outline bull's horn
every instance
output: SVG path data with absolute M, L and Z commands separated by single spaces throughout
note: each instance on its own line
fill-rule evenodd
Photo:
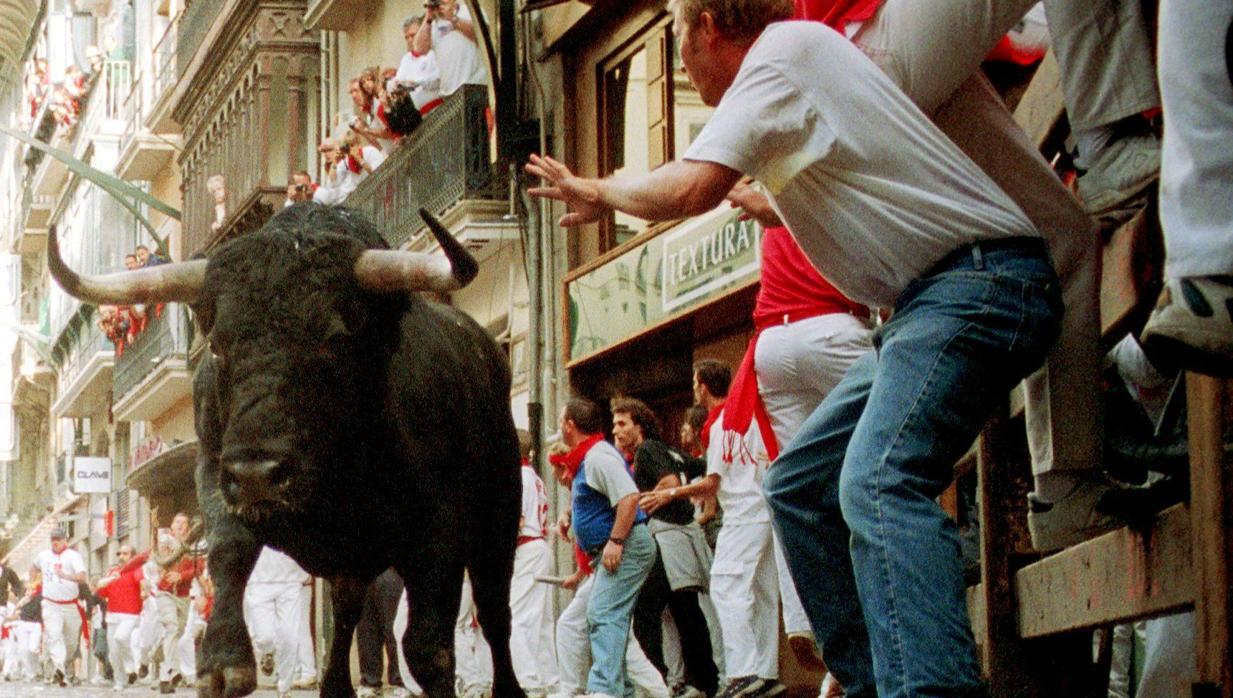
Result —
M 426 254 L 392 250 L 368 250 L 362 253 L 355 265 L 355 275 L 361 287 L 376 292 L 421 291 L 448 292 L 460 289 L 467 285 L 478 273 L 478 264 L 471 254 L 427 211 L 420 209 L 420 213 L 445 253 L 444 257 Z
M 94 276 L 80 276 L 67 266 L 60 255 L 56 230 L 53 225 L 48 235 L 48 265 L 50 273 L 66 293 L 88 303 L 99 305 L 127 305 L 166 302 L 180 302 L 191 303 L 197 300 L 204 282 L 207 262 L 202 260 L 166 264 L 140 269 Z

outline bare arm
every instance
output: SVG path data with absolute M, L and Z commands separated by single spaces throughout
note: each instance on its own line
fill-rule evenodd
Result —
M 682 160 L 670 162 L 648 173 L 598 179 L 577 177 L 563 164 L 547 156 L 532 155 L 526 169 L 527 173 L 544 179 L 544 186 L 531 189 L 530 195 L 562 201 L 569 206 L 570 212 L 560 219 L 560 225 L 570 227 L 597 221 L 610 210 L 617 210 L 648 220 L 668 220 L 701 214 L 720 204 L 740 178 L 740 173 L 718 163 Z
M 435 17 L 435 12 L 428 10 L 422 23 L 413 40 L 413 50 L 418 54 L 425 54 L 432 48 L 431 35 L 431 25 Z
M 712 497 L 718 492 L 720 476 L 712 473 L 693 483 L 682 486 L 663 486 L 663 479 L 654 491 L 643 493 L 640 497 L 640 504 L 644 511 L 650 514 L 674 500 L 680 498 L 705 497 Z
M 624 542 L 618 543 L 611 539 L 625 540 L 632 528 L 638 508 L 638 494 L 631 494 L 622 498 L 617 504 L 615 519 L 610 535 L 610 539 L 603 548 L 602 563 L 609 572 L 615 572 L 619 565 L 623 554 Z

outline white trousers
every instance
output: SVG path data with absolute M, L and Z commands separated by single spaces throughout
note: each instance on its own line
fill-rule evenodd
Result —
M 82 621 L 78 608 L 75 604 L 59 604 L 44 599 L 42 606 L 44 645 L 55 670 L 63 671 L 67 677 L 66 659 L 75 656 L 80 638 Z
M 1166 246 L 1166 275 L 1171 278 L 1233 274 L 1233 198 L 1229 195 L 1233 188 L 1233 87 L 1225 56 L 1225 42 L 1233 17 L 1233 4 L 1217 1 L 1161 0 L 1159 8 L 1159 36 L 1158 67 L 1164 119 L 1160 200 L 1160 211 Z
M 463 688 L 475 685 L 493 685 L 493 675 L 491 649 L 476 623 L 476 609 L 472 594 L 472 588 L 468 574 L 464 578 L 459 613 L 456 623 L 455 636 L 456 675 Z
M 404 686 L 414 694 L 424 693 L 422 689 L 416 681 L 407 664 L 403 647 L 403 640 L 409 621 L 409 606 L 405 589 L 400 597 L 393 623 L 393 632 L 398 646 L 397 659 L 402 680 Z
M 1102 359 L 1099 344 L 1099 290 L 1101 245 L 1094 224 L 1016 122 L 992 87 L 976 70 L 992 48 L 1037 0 L 960 0 L 932 4 L 922 13 L 919 0 L 887 0 L 880 10 L 854 37 L 854 41 L 1016 203 L 1044 236 L 1061 281 L 1065 311 L 1061 332 L 1044 367 L 1026 381 L 1028 441 L 1039 491 L 1044 485 L 1040 478 L 1054 472 L 1090 471 L 1100 465 L 1099 373 Z
M 169 593 L 158 593 L 153 597 L 156 605 L 157 619 L 162 646 L 163 656 L 160 666 L 159 681 L 169 681 L 180 671 L 179 650 L 179 641 L 187 621 L 189 601 L 188 597 L 179 597 Z
M 134 656 L 137 657 L 138 664 L 148 664 L 152 662 L 152 656 L 161 643 L 161 627 L 158 621 L 158 609 L 154 596 L 146 598 L 139 618 L 137 631 L 133 634 L 134 648 Z
M 300 585 L 299 594 L 299 613 L 296 631 L 297 641 L 297 669 L 296 676 L 297 680 L 307 682 L 315 681 L 317 676 L 316 658 L 311 627 L 313 585 Z
M 123 686 L 127 684 L 127 674 L 137 672 L 137 663 L 133 651 L 133 635 L 139 623 L 140 615 L 134 614 L 109 612 L 106 617 L 107 627 L 107 636 L 109 660 L 113 668 L 115 685 Z
M 554 625 L 552 615 L 552 585 L 535 581 L 534 576 L 551 574 L 551 561 L 547 542 L 541 539 L 527 542 L 517 546 L 510 592 L 510 604 L 512 619 L 510 646 L 516 676 L 523 689 L 529 692 L 551 692 L 559 681 L 555 652 Z
M 274 658 L 277 687 L 280 692 L 289 691 L 296 675 L 298 656 L 298 640 L 296 633 L 299 624 L 300 608 L 300 584 L 294 582 L 249 584 L 244 591 L 244 609 L 254 649 L 258 657 L 272 653 Z
M 196 664 L 196 641 L 204 632 L 207 623 L 200 615 L 195 607 L 190 604 L 184 630 L 177 643 L 179 670 L 186 684 L 190 686 L 196 682 L 197 675 Z
M 755 676 L 763 678 L 778 678 L 779 592 L 772 534 L 770 523 L 731 524 L 726 522 L 719 532 L 711 574 L 711 594 L 722 628 L 727 676 L 730 680 L 738 677 Z
M 759 391 L 781 450 L 786 447 L 801 425 L 846 374 L 851 365 L 861 356 L 872 349 L 872 331 L 864 320 L 845 313 L 833 313 L 766 328 L 760 333 L 755 350 L 755 367 Z
M 556 625 L 557 654 L 560 673 L 560 692 L 566 695 L 575 695 L 585 692 L 591 661 L 590 645 L 586 611 L 594 579 L 592 574 L 576 588 L 574 597 L 558 619 Z M 631 631 L 626 654 L 626 670 L 631 681 L 638 692 L 651 698 L 667 698 L 670 694 L 664 679 L 648 659 Z
M 1192 694 L 1192 684 L 1198 680 L 1196 662 L 1195 617 L 1193 611 L 1180 614 L 1152 619 L 1145 622 L 1145 659 L 1142 676 L 1137 695 L 1147 698 L 1189 698 Z
M 43 631 L 41 624 L 36 622 L 18 621 L 13 625 L 13 631 L 16 636 L 17 655 L 21 677 L 27 680 L 32 680 L 37 672 L 39 654 Z

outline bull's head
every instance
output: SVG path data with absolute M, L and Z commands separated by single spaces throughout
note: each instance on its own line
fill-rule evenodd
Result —
M 383 249 L 384 243 L 373 226 L 346 210 L 305 204 L 281 212 L 261 231 L 224 243 L 209 258 L 93 277 L 77 275 L 62 262 L 54 229 L 47 242 L 49 271 L 66 292 L 90 303 L 119 305 L 190 302 L 211 348 L 202 360 L 194 386 L 197 428 L 203 453 L 218 465 L 218 478 L 225 505 L 240 517 L 254 522 L 280 510 L 293 510 L 323 484 L 322 478 L 350 448 L 364 426 L 381 416 L 386 361 L 398 344 L 409 291 L 445 292 L 463 287 L 479 270 L 472 256 L 427 211 L 420 212 L 444 251 L 444 257 Z

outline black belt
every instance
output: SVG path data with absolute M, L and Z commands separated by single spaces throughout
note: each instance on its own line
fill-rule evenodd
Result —
M 1020 251 L 1049 256 L 1046 242 L 1040 237 L 1018 236 L 979 241 L 963 245 L 949 253 L 922 275 L 920 278 L 927 278 L 955 267 L 968 258 L 972 258 L 977 268 L 981 268 L 983 255 L 1004 251 Z

